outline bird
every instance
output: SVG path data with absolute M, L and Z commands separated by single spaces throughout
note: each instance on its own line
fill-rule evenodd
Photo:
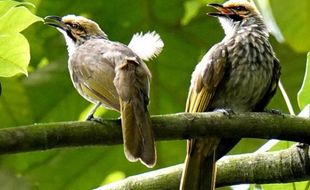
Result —
M 262 112 L 276 92 L 281 71 L 281 66 L 269 41 L 269 33 L 261 15 L 253 2 L 249 2 L 245 0 L 229 0 L 222 4 L 212 3 L 207 5 L 217 10 L 207 15 L 218 18 L 226 36 L 218 43 L 211 47 L 196 66 L 192 74 L 186 105 L 185 112 L 193 113 L 198 112 L 207 112 L 218 111 L 227 114 L 242 112 Z M 187 143 L 187 153 L 181 179 L 180 186 L 180 190 L 211 190 L 215 189 L 216 175 L 216 161 L 227 153 L 231 148 L 237 144 L 240 139 L 212 137 L 199 138 L 189 139 Z
M 71 14 L 62 17 L 58 16 L 48 16 L 44 18 L 46 24 L 54 27 L 62 33 L 65 38 L 69 55 L 68 66 L 71 79 L 75 88 L 82 97 L 95 105 L 88 115 L 87 120 L 95 119 L 93 115 L 99 106 L 120 112 L 125 156 L 129 161 L 134 162 L 139 161 L 146 166 L 152 168 L 156 163 L 156 151 L 150 117 L 148 109 L 151 74 L 147 66 L 143 60 L 147 61 L 159 55 L 163 48 L 164 44 L 159 35 L 155 31 L 144 34 L 138 33 L 133 36 L 128 46 L 119 42 L 111 41 L 106 34 L 97 23 L 87 18 Z

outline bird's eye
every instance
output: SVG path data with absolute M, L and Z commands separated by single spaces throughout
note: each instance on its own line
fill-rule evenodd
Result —
M 72 24 L 71 27 L 75 29 L 78 29 L 79 27 L 79 25 L 77 24 Z
M 235 10 L 238 11 L 247 11 L 247 9 L 243 6 L 237 6 L 232 8 Z
M 83 29 L 79 24 L 73 23 L 67 23 L 66 25 L 70 28 L 78 30 L 83 30 Z

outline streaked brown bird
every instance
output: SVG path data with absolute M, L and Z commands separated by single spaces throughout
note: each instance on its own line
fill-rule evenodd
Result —
M 254 4 L 244 0 L 230 0 L 222 5 L 214 3 L 208 5 L 218 10 L 217 12 L 209 13 L 208 15 L 218 18 L 225 32 L 225 36 L 223 40 L 211 48 L 196 67 L 192 75 L 191 83 L 186 104 L 186 112 L 195 113 L 193 112 L 221 111 L 228 112 L 226 111 L 240 112 L 263 111 L 266 106 L 275 93 L 280 75 L 280 65 L 268 40 L 269 34 L 261 16 Z M 216 172 L 215 162 L 229 151 L 240 139 L 222 139 L 215 137 L 188 139 L 187 157 L 186 155 L 185 166 L 181 180 L 180 189 L 185 190 L 210 190 L 215 188 Z
M 156 162 L 156 152 L 153 133 L 149 113 L 147 108 L 149 101 L 149 94 L 151 74 L 143 60 L 148 60 L 158 55 L 161 51 L 163 47 L 163 43 L 158 34 L 154 32 L 143 35 L 139 34 L 134 35 L 128 47 L 122 43 L 110 41 L 107 36 L 94 21 L 85 18 L 81 16 L 69 15 L 64 17 L 52 16 L 45 17 L 45 23 L 55 27 L 64 35 L 68 48 L 69 58 L 68 65 L 71 78 L 74 86 L 82 97 L 96 105 L 87 118 L 89 119 L 93 118 L 93 114 L 100 105 L 121 113 L 122 129 L 124 145 L 124 151 L 128 160 L 133 162 L 139 160 L 148 167 L 153 167 Z

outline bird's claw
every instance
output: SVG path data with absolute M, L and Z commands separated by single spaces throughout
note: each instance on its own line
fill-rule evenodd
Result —
M 310 145 L 303 143 L 297 143 L 297 145 L 295 145 L 299 148 L 305 148 Z
M 226 116 L 229 116 L 236 113 L 231 109 L 229 108 L 222 108 L 220 109 L 216 109 L 213 111 L 221 113 Z
M 93 114 L 89 114 L 89 116 L 88 114 L 85 120 L 88 121 L 92 121 L 90 120 L 94 119 L 94 115 Z
M 283 114 L 280 110 L 274 109 L 265 109 L 265 112 L 268 113 L 276 115 L 283 116 Z
M 91 121 L 96 122 L 102 124 L 103 122 L 102 118 L 96 117 L 95 118 L 93 114 L 91 114 L 87 116 L 86 121 Z

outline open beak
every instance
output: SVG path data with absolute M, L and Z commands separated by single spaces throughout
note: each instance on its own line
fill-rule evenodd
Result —
M 62 18 L 58 16 L 46 16 L 44 19 L 44 23 L 51 26 L 64 30 L 65 30 L 69 29 L 67 27 L 62 20 Z
M 211 3 L 207 5 L 210 7 L 216 8 L 215 9 L 219 12 L 213 12 L 207 13 L 208 15 L 216 17 L 225 17 L 229 15 L 236 14 L 233 11 L 228 8 L 227 8 L 220 4 L 215 3 Z

